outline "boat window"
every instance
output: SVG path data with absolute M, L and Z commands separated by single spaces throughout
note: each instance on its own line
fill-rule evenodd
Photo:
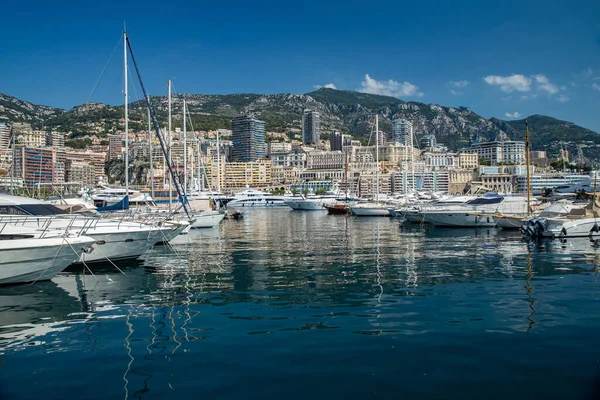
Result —
M 23 239 L 27 239 L 34 238 L 34 235 L 20 234 L 0 234 L 0 240 L 8 240 Z
M 25 213 L 29 215 L 48 215 L 67 214 L 67 212 L 60 209 L 50 204 L 22 204 L 15 207 L 21 210 Z
M 493 204 L 497 204 L 502 202 L 504 198 L 502 197 L 494 197 L 492 198 L 478 198 L 470 200 L 465 204 L 470 205 L 482 205 Z

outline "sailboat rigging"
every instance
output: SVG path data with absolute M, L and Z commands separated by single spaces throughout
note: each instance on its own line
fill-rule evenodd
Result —
M 126 36 L 126 41 L 127 47 L 131 56 L 131 60 L 134 66 L 146 104 L 148 108 L 154 129 L 158 138 L 161 149 L 166 160 L 166 164 L 169 171 L 170 180 L 173 182 L 179 198 L 182 199 L 182 206 L 187 217 L 190 218 L 189 210 L 184 198 L 180 182 L 173 168 L 170 160 L 166 142 L 164 136 L 161 132 L 156 113 L 152 106 L 145 87 L 142 80 L 138 65 L 135 59 L 130 40 Z M 169 187 L 169 191 L 172 191 L 171 187 Z

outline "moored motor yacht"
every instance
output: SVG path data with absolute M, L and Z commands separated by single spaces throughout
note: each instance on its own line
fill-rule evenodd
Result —
M 59 234 L 27 227 L 10 225 L 5 223 L 0 228 L 0 284 L 11 284 L 47 280 L 51 279 L 66 268 L 92 247 L 95 242 L 94 238 L 78 235 L 73 235 L 63 231 Z
M 170 240 L 186 228 L 189 223 L 181 222 L 167 221 L 163 218 L 147 219 L 141 222 L 136 222 L 123 216 L 119 219 L 112 219 L 79 215 L 69 215 L 52 205 L 39 200 L 5 194 L 0 194 L 0 223 L 7 223 L 36 228 L 44 228 L 50 231 L 76 230 L 96 240 L 96 251 L 89 254 L 82 254 L 80 261 L 88 263 L 131 260 L 139 257 L 157 243 Z

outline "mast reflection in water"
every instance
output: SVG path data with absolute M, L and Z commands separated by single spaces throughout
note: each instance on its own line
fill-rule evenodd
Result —
M 598 373 L 595 332 L 600 328 L 598 285 L 595 269 L 600 261 L 598 244 L 586 240 L 523 242 L 517 235 L 492 229 L 462 230 L 404 224 L 392 219 L 333 216 L 318 212 L 291 212 L 284 209 L 248 210 L 243 220 L 226 220 L 216 229 L 194 231 L 177 239 L 172 249 L 161 245 L 145 255 L 143 264 L 126 267 L 124 275 L 112 269 L 97 271 L 95 277 L 70 271 L 49 282 L 0 288 L 0 398 L 37 398 L 43 393 L 55 398 L 285 398 L 445 397 L 450 398 L 562 397 L 571 398 L 589 395 Z

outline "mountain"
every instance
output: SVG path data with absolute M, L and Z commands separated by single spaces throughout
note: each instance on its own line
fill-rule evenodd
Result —
M 8 117 L 13 122 L 26 122 L 31 124 L 36 127 L 40 127 L 44 121 L 53 117 L 63 114 L 65 110 L 53 107 L 36 105 L 26 101 L 20 100 L 12 96 L 0 93 L 0 116 Z
M 492 140 L 498 137 L 523 140 L 525 128 L 525 121 L 505 121 L 494 118 L 486 119 L 464 107 L 448 107 L 417 102 L 406 102 L 393 97 L 324 88 L 305 94 L 277 94 L 271 95 L 247 94 L 214 95 L 184 94 L 191 117 L 193 130 L 209 130 L 231 127 L 231 118 L 241 114 L 250 114 L 266 122 L 267 131 L 287 132 L 292 128 L 300 128 L 302 111 L 308 108 L 318 111 L 321 116 L 322 138 L 327 139 L 331 130 L 337 130 L 351 134 L 366 141 L 372 132 L 373 116 L 377 113 L 380 117 L 380 128 L 390 135 L 392 119 L 401 117 L 411 120 L 417 137 L 429 134 L 435 135 L 438 141 L 453 149 L 465 148 L 473 139 Z M 0 115 L 15 116 L 15 120 L 28 120 L 37 125 L 70 133 L 71 138 L 81 137 L 92 134 L 102 136 L 121 129 L 123 122 L 123 107 L 94 103 L 87 103 L 67 111 L 45 106 L 36 106 L 5 95 L 0 95 Z M 600 135 L 594 132 L 571 123 L 540 115 L 534 115 L 529 118 L 532 148 L 556 154 L 559 148 L 567 148 L 574 156 L 580 147 L 583 155 L 595 159 L 599 157 Z M 130 129 L 141 130 L 147 126 L 145 104 L 140 101 L 129 104 Z M 166 96 L 156 96 L 150 98 L 160 123 L 166 125 L 168 100 Z M 182 127 L 182 104 L 180 95 L 173 98 L 173 109 L 174 127 Z

